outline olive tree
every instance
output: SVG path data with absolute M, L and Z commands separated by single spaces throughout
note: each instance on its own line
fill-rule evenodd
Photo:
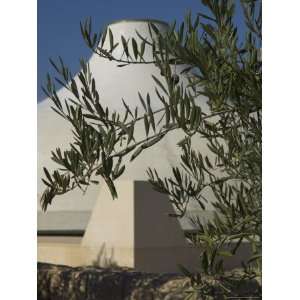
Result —
M 177 143 L 182 154 L 177 166 L 172 166 L 172 174 L 167 178 L 162 178 L 157 170 L 149 168 L 147 174 L 154 189 L 169 196 L 170 201 L 175 205 L 178 217 L 184 216 L 189 201 L 194 201 L 205 211 L 207 201 L 203 192 L 209 190 L 214 196 L 214 217 L 206 223 L 198 217 L 193 220 L 199 230 L 189 237 L 200 247 L 202 262 L 202 271 L 211 275 L 223 273 L 223 257 L 234 255 L 243 241 L 251 243 L 253 257 L 244 265 L 247 274 L 261 275 L 261 140 L 261 122 L 262 118 L 261 83 L 262 77 L 261 54 L 261 2 L 256 0 L 241 1 L 247 31 L 244 37 L 239 37 L 237 28 L 233 20 L 235 12 L 235 1 L 215 0 L 202 0 L 203 4 L 208 8 L 209 14 L 198 13 L 194 19 L 189 13 L 181 24 L 172 23 L 167 33 L 161 34 L 153 23 L 149 25 L 149 32 L 156 37 L 149 41 L 138 33 L 139 40 L 122 38 L 122 44 L 115 43 L 112 32 L 94 33 L 90 18 L 81 24 L 82 35 L 88 47 L 99 56 L 119 63 L 120 68 L 132 64 L 154 63 L 160 70 L 164 80 L 153 77 L 157 98 L 163 104 L 161 109 L 153 111 L 149 94 L 139 96 L 144 112 L 130 108 L 124 101 L 125 115 L 111 111 L 101 103 L 96 82 L 86 62 L 81 60 L 81 70 L 78 75 L 80 83 L 76 83 L 70 72 L 61 59 L 57 62 L 50 60 L 58 75 L 54 80 L 48 74 L 44 92 L 53 102 L 53 110 L 72 125 L 74 138 L 69 150 L 63 151 L 58 148 L 52 152 L 52 158 L 60 167 L 52 173 L 45 168 L 45 176 L 42 180 L 47 187 L 41 198 L 42 207 L 45 211 L 56 196 L 77 188 L 85 191 L 90 184 L 99 184 L 97 178 L 102 177 L 109 188 L 113 198 L 118 198 L 114 182 L 125 170 L 124 158 L 129 156 L 131 161 L 160 141 L 171 131 L 182 130 L 186 136 Z M 188 86 L 180 84 L 178 76 L 172 72 L 172 65 L 184 64 L 188 66 L 181 73 L 188 78 Z M 213 155 L 208 157 L 192 145 L 194 139 L 202 139 Z M 56 82 L 72 92 L 72 99 L 60 99 L 56 92 Z M 201 95 L 208 99 L 209 113 L 205 113 L 195 101 Z M 139 140 L 135 136 L 135 128 L 139 122 L 144 124 L 145 136 Z M 114 58 L 113 51 L 117 47 L 123 47 L 126 59 Z M 151 47 L 154 60 L 145 60 L 144 55 L 145 47 Z M 103 49 L 104 39 L 109 39 L 111 49 Z

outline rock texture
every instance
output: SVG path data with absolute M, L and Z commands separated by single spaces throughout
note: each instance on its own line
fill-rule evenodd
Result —
M 129 269 L 103 269 L 91 267 L 84 267 L 73 268 L 65 266 L 38 263 L 38 300 L 103 300 L 135 300 L 139 299 L 148 300 L 158 299 L 171 300 L 184 299 L 186 295 L 184 292 L 190 285 L 189 279 L 179 275 L 173 274 L 149 274 L 137 272 Z
M 38 285 L 38 300 L 179 300 L 184 299 L 188 296 L 187 292 L 191 286 L 190 279 L 178 274 L 152 274 L 137 272 L 133 270 L 121 268 L 117 269 L 104 269 L 92 267 L 83 267 L 73 268 L 65 266 L 54 265 L 42 263 L 38 263 L 37 281 Z M 247 284 L 246 291 L 242 292 L 243 296 L 248 296 L 258 289 L 256 284 Z M 219 296 L 215 296 L 208 299 L 228 299 Z M 197 296 L 192 299 L 203 299 Z

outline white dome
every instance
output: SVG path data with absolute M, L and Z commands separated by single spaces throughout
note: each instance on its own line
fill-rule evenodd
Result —
M 97 90 L 99 91 L 100 101 L 103 106 L 107 106 L 111 110 L 124 111 L 124 107 L 122 103 L 122 97 L 128 105 L 133 108 L 138 106 L 142 113 L 142 109 L 138 95 L 138 91 L 143 95 L 150 94 L 153 109 L 161 108 L 161 103 L 157 98 L 154 88 L 155 84 L 151 76 L 151 74 L 164 81 L 158 68 L 153 64 L 139 64 L 129 65 L 121 68 L 117 66 L 119 63 L 102 58 L 95 54 L 93 54 L 89 61 L 91 71 L 96 81 Z M 38 194 L 42 193 L 45 187 L 41 180 L 44 175 L 43 168 L 45 166 L 50 169 L 54 169 L 58 166 L 50 159 L 51 151 L 58 147 L 65 149 L 69 148 L 69 144 L 72 140 L 72 136 L 69 124 L 51 109 L 52 100 L 46 99 L 38 104 Z M 178 165 L 179 161 L 180 153 L 176 144 L 183 135 L 179 132 L 172 132 L 153 147 L 145 151 L 135 160 L 131 163 L 126 165 L 126 169 L 121 178 L 136 180 L 147 180 L 146 169 L 149 167 L 156 168 L 161 176 L 170 176 L 171 165 Z M 99 192 L 101 186 L 90 186 L 90 187 L 84 196 L 80 190 L 73 191 L 61 196 L 57 196 L 49 207 L 47 212 L 43 217 L 50 215 L 49 212 L 63 212 L 74 211 L 86 213 L 90 211 Z M 138 31 L 142 36 L 150 39 L 148 28 L 149 22 L 141 20 L 132 20 L 130 21 L 122 21 L 109 25 L 114 37 L 114 41 L 121 43 L 121 36 L 128 38 L 134 37 L 139 41 L 136 31 Z M 168 29 L 167 24 L 157 21 L 153 21 L 158 29 L 163 33 Z M 58 96 L 62 99 L 69 97 L 69 91 L 63 88 L 58 91 Z M 135 131 L 138 136 L 144 136 L 144 126 L 142 123 Z M 121 46 L 115 49 L 113 53 L 115 57 L 122 56 Z M 198 98 L 198 103 L 204 108 L 206 108 L 206 98 Z M 147 58 L 151 58 L 151 51 L 146 47 L 145 54 Z M 175 72 L 178 73 L 187 66 L 176 66 Z M 44 224 L 41 218 L 42 214 L 39 214 L 39 224 Z M 108 38 L 105 39 L 104 48 L 108 42 Z M 181 81 L 186 82 L 185 78 L 181 76 Z M 77 75 L 74 80 L 78 82 Z

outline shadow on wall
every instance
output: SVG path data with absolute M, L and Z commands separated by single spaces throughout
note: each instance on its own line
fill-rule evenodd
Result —
M 192 246 L 187 240 L 178 219 L 169 215 L 177 213 L 176 212 L 167 195 L 155 191 L 149 182 L 142 181 L 136 181 L 134 188 L 135 197 L 134 214 L 135 225 L 134 230 L 135 247 L 134 258 L 135 269 L 150 272 L 171 272 L 176 273 L 181 272 L 177 265 L 183 265 L 192 270 L 200 263 L 198 250 Z
M 135 247 L 134 257 L 135 269 L 150 272 L 165 272 L 166 269 L 169 272 L 180 272 L 178 265 L 184 266 L 192 272 L 197 272 L 201 266 L 200 258 L 201 249 L 189 242 L 179 222 L 179 218 L 168 216 L 176 212 L 168 197 L 164 194 L 156 192 L 148 182 L 141 181 L 137 181 L 134 187 L 135 198 L 134 215 L 135 224 L 134 229 Z M 243 242 L 238 249 L 235 255 L 230 257 L 223 257 L 225 270 L 230 270 L 242 267 L 242 262 L 248 261 L 251 257 L 251 244 L 247 242 Z M 229 244 L 224 246 L 223 251 L 229 251 L 236 245 L 237 241 L 233 241 Z M 201 218 L 210 218 L 206 210 Z
M 102 246 L 101 246 L 99 251 L 95 260 L 92 261 L 92 266 L 95 267 L 110 268 L 114 268 L 119 267 L 114 257 L 114 249 L 112 248 L 110 252 L 107 249 L 105 244 L 104 242 Z

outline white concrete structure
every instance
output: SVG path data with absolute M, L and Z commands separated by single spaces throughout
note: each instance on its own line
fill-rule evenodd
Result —
M 153 64 L 131 65 L 121 68 L 117 67 L 118 63 L 101 58 L 94 54 L 89 61 L 90 67 L 96 82 L 97 88 L 99 92 L 101 104 L 119 112 L 125 111 L 122 102 L 122 97 L 130 107 L 139 107 L 142 113 L 143 109 L 138 97 L 138 91 L 143 95 L 150 94 L 152 101 L 153 110 L 161 108 L 161 103 L 157 98 L 154 88 L 155 83 L 150 75 L 154 75 L 163 81 L 158 68 Z M 56 164 L 50 160 L 50 151 L 56 147 L 69 148 L 69 144 L 72 140 L 70 128 L 66 121 L 53 112 L 51 108 L 52 104 L 51 100 L 47 99 L 38 104 L 38 193 L 41 194 L 46 186 L 39 180 L 43 174 L 43 166 L 55 168 Z M 149 166 L 157 168 L 162 176 L 168 176 L 171 170 L 170 166 L 178 163 L 179 153 L 176 144 L 182 135 L 180 132 L 172 132 L 153 148 L 148 151 L 144 151 L 134 162 L 128 165 L 121 179 L 142 180 L 147 180 L 146 170 Z M 65 210 L 73 209 L 80 210 L 92 208 L 94 202 L 92 193 L 98 193 L 98 187 L 84 197 L 84 204 L 81 200 L 81 192 L 70 193 L 57 198 L 55 202 L 49 209 L 49 211 L 67 209 Z M 125 38 L 134 37 L 138 40 L 136 31 L 149 38 L 148 27 L 148 23 L 144 21 L 121 21 L 108 26 L 113 32 L 115 42 L 121 43 L 121 35 L 125 36 Z M 63 99 L 67 98 L 71 94 L 65 89 L 58 90 L 58 95 Z M 137 136 L 144 136 L 144 126 L 141 121 L 141 126 L 134 131 Z M 115 57 L 122 57 L 121 45 L 115 49 L 113 53 Z M 162 32 L 166 30 L 166 24 L 158 21 L 156 25 Z M 150 50 L 146 45 L 145 58 L 151 60 Z M 187 66 L 180 65 L 174 71 L 178 73 Z M 206 99 L 199 99 L 199 104 L 205 105 Z M 109 42 L 107 37 L 104 47 L 109 48 Z M 78 81 L 77 76 L 74 80 Z
M 166 136 L 163 140 L 147 151 L 143 153 L 132 163 L 128 164 L 125 172 L 117 183 L 119 198 L 113 201 L 106 187 L 102 182 L 99 186 L 91 186 L 85 195 L 77 190 L 55 198 L 47 213 L 38 212 L 38 230 L 42 231 L 73 230 L 86 230 L 83 238 L 75 238 L 39 237 L 38 259 L 41 261 L 72 265 L 91 264 L 96 261 L 101 265 L 107 263 L 107 258 L 98 258 L 105 252 L 111 262 L 145 271 L 177 271 L 177 264 L 181 263 L 190 266 L 195 265 L 195 250 L 187 244 L 178 220 L 168 217 L 168 213 L 172 213 L 173 208 L 167 200 L 160 194 L 155 192 L 146 184 L 142 182 L 147 180 L 146 171 L 147 167 L 156 168 L 162 176 L 170 175 L 171 165 L 177 164 L 180 154 L 176 145 L 182 136 L 181 132 L 173 132 Z M 141 107 L 138 97 L 138 91 L 143 95 L 150 93 L 153 109 L 160 108 L 160 103 L 156 98 L 152 74 L 163 80 L 157 67 L 152 64 L 143 65 L 131 65 L 121 68 L 117 67 L 118 63 L 101 58 L 94 54 L 90 59 L 89 64 L 97 85 L 102 105 L 118 111 L 124 111 L 122 97 L 130 107 Z M 49 169 L 57 167 L 50 159 L 50 151 L 57 147 L 68 148 L 72 137 L 70 128 L 66 122 L 51 110 L 52 102 L 47 99 L 38 104 L 38 192 L 40 196 L 45 187 L 39 179 L 44 175 L 42 169 L 45 165 Z M 113 33 L 115 41 L 121 43 L 121 34 L 126 38 L 137 37 L 136 30 L 145 37 L 149 38 L 148 21 L 131 20 L 114 23 L 109 26 Z M 155 21 L 155 25 L 163 32 L 167 29 L 167 25 L 162 22 Z M 69 93 L 66 89 L 60 89 L 58 95 L 63 99 L 68 97 Z M 144 127 L 142 123 L 136 130 L 137 136 L 144 136 Z M 121 47 L 117 47 L 112 54 L 117 57 L 122 57 Z M 206 107 L 204 98 L 198 98 L 199 106 Z M 151 50 L 146 48 L 145 54 L 146 58 L 151 59 Z M 187 66 L 178 66 L 173 71 L 178 73 Z M 109 48 L 107 39 L 103 45 Z M 199 144 L 205 152 L 205 146 Z M 180 77 L 183 82 L 186 78 Z

